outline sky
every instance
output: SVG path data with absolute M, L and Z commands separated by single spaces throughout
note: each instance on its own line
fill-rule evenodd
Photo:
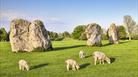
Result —
M 19 19 L 20 18 L 25 19 L 31 22 L 36 19 L 42 20 L 44 24 L 46 29 L 50 31 L 59 32 L 63 32 L 65 31 L 72 32 L 75 27 L 79 25 L 86 25 L 90 23 L 96 23 L 100 25 L 103 28 L 107 29 L 110 25 L 111 23 L 115 23 L 117 25 L 122 25 L 123 23 L 123 16 L 128 15 L 130 15 L 137 23 L 138 21 L 138 0 L 0 0 L 0 27 L 5 27 L 8 32 L 10 28 L 10 21 L 17 18 Z

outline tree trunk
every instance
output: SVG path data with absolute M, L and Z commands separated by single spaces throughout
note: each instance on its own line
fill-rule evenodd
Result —
M 129 35 L 129 40 L 131 40 L 131 35 L 129 33 L 128 37 Z

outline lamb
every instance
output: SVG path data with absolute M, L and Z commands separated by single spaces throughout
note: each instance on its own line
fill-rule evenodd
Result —
M 78 63 L 77 65 L 77 62 L 75 60 L 71 59 L 68 59 L 64 62 L 67 64 L 66 67 L 68 72 L 70 67 L 73 69 L 71 70 L 77 71 L 75 70 L 79 70 L 80 67 Z
M 82 50 L 79 52 L 79 57 L 81 58 L 85 58 L 86 53 Z
M 29 67 L 27 61 L 26 61 L 22 59 L 20 60 L 19 61 L 19 69 L 21 70 L 25 70 L 29 71 Z
M 93 54 L 94 62 L 95 66 L 98 59 L 101 65 L 101 62 L 103 65 L 105 60 L 109 65 L 111 63 L 110 60 L 111 59 L 107 57 L 103 52 L 95 51 Z

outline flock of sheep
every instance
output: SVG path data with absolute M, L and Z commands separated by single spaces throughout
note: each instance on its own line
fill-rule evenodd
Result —
M 104 64 L 105 60 L 109 65 L 111 63 L 110 58 L 107 57 L 104 53 L 99 51 L 95 51 L 92 55 L 93 55 L 94 61 L 95 66 L 98 60 L 100 64 Z M 73 59 L 68 59 L 65 61 L 67 70 L 68 72 L 71 67 L 73 69 L 71 70 L 75 70 L 73 71 L 78 70 L 79 70 L 80 67 L 78 63 Z M 19 61 L 19 69 L 21 70 L 25 70 L 29 71 L 29 66 L 27 62 L 27 61 L 22 59 L 22 60 Z M 86 53 L 85 52 L 81 50 L 79 53 L 79 57 L 81 58 L 85 58 L 86 57 Z

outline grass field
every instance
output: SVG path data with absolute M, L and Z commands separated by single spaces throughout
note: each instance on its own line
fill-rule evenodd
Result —
M 103 46 L 101 47 L 87 47 L 85 43 L 87 42 L 85 41 L 68 40 L 66 41 L 54 41 L 53 44 L 54 50 L 50 51 L 43 52 L 39 52 L 23 53 L 13 53 L 11 52 L 10 43 L 8 42 L 0 42 L 0 77 L 138 77 L 138 40 L 126 41 L 121 41 L 121 43 L 120 44 L 110 45 L 109 46 L 108 41 L 103 41 Z M 112 62 L 111 64 L 99 65 L 99 64 L 95 66 L 93 63 L 93 60 L 91 55 L 94 51 L 98 51 L 97 50 L 104 52 L 107 55 L 111 58 L 112 58 Z M 80 64 L 81 68 L 80 70 L 76 71 L 66 71 L 65 60 L 69 58 L 73 58 L 74 59 Z M 30 71 L 20 71 L 18 68 L 18 62 L 20 59 L 24 59 L 28 61 L 31 67 Z M 78 56 L 78 54 L 80 50 L 84 50 L 87 54 L 87 57 L 84 59 L 80 59 Z

